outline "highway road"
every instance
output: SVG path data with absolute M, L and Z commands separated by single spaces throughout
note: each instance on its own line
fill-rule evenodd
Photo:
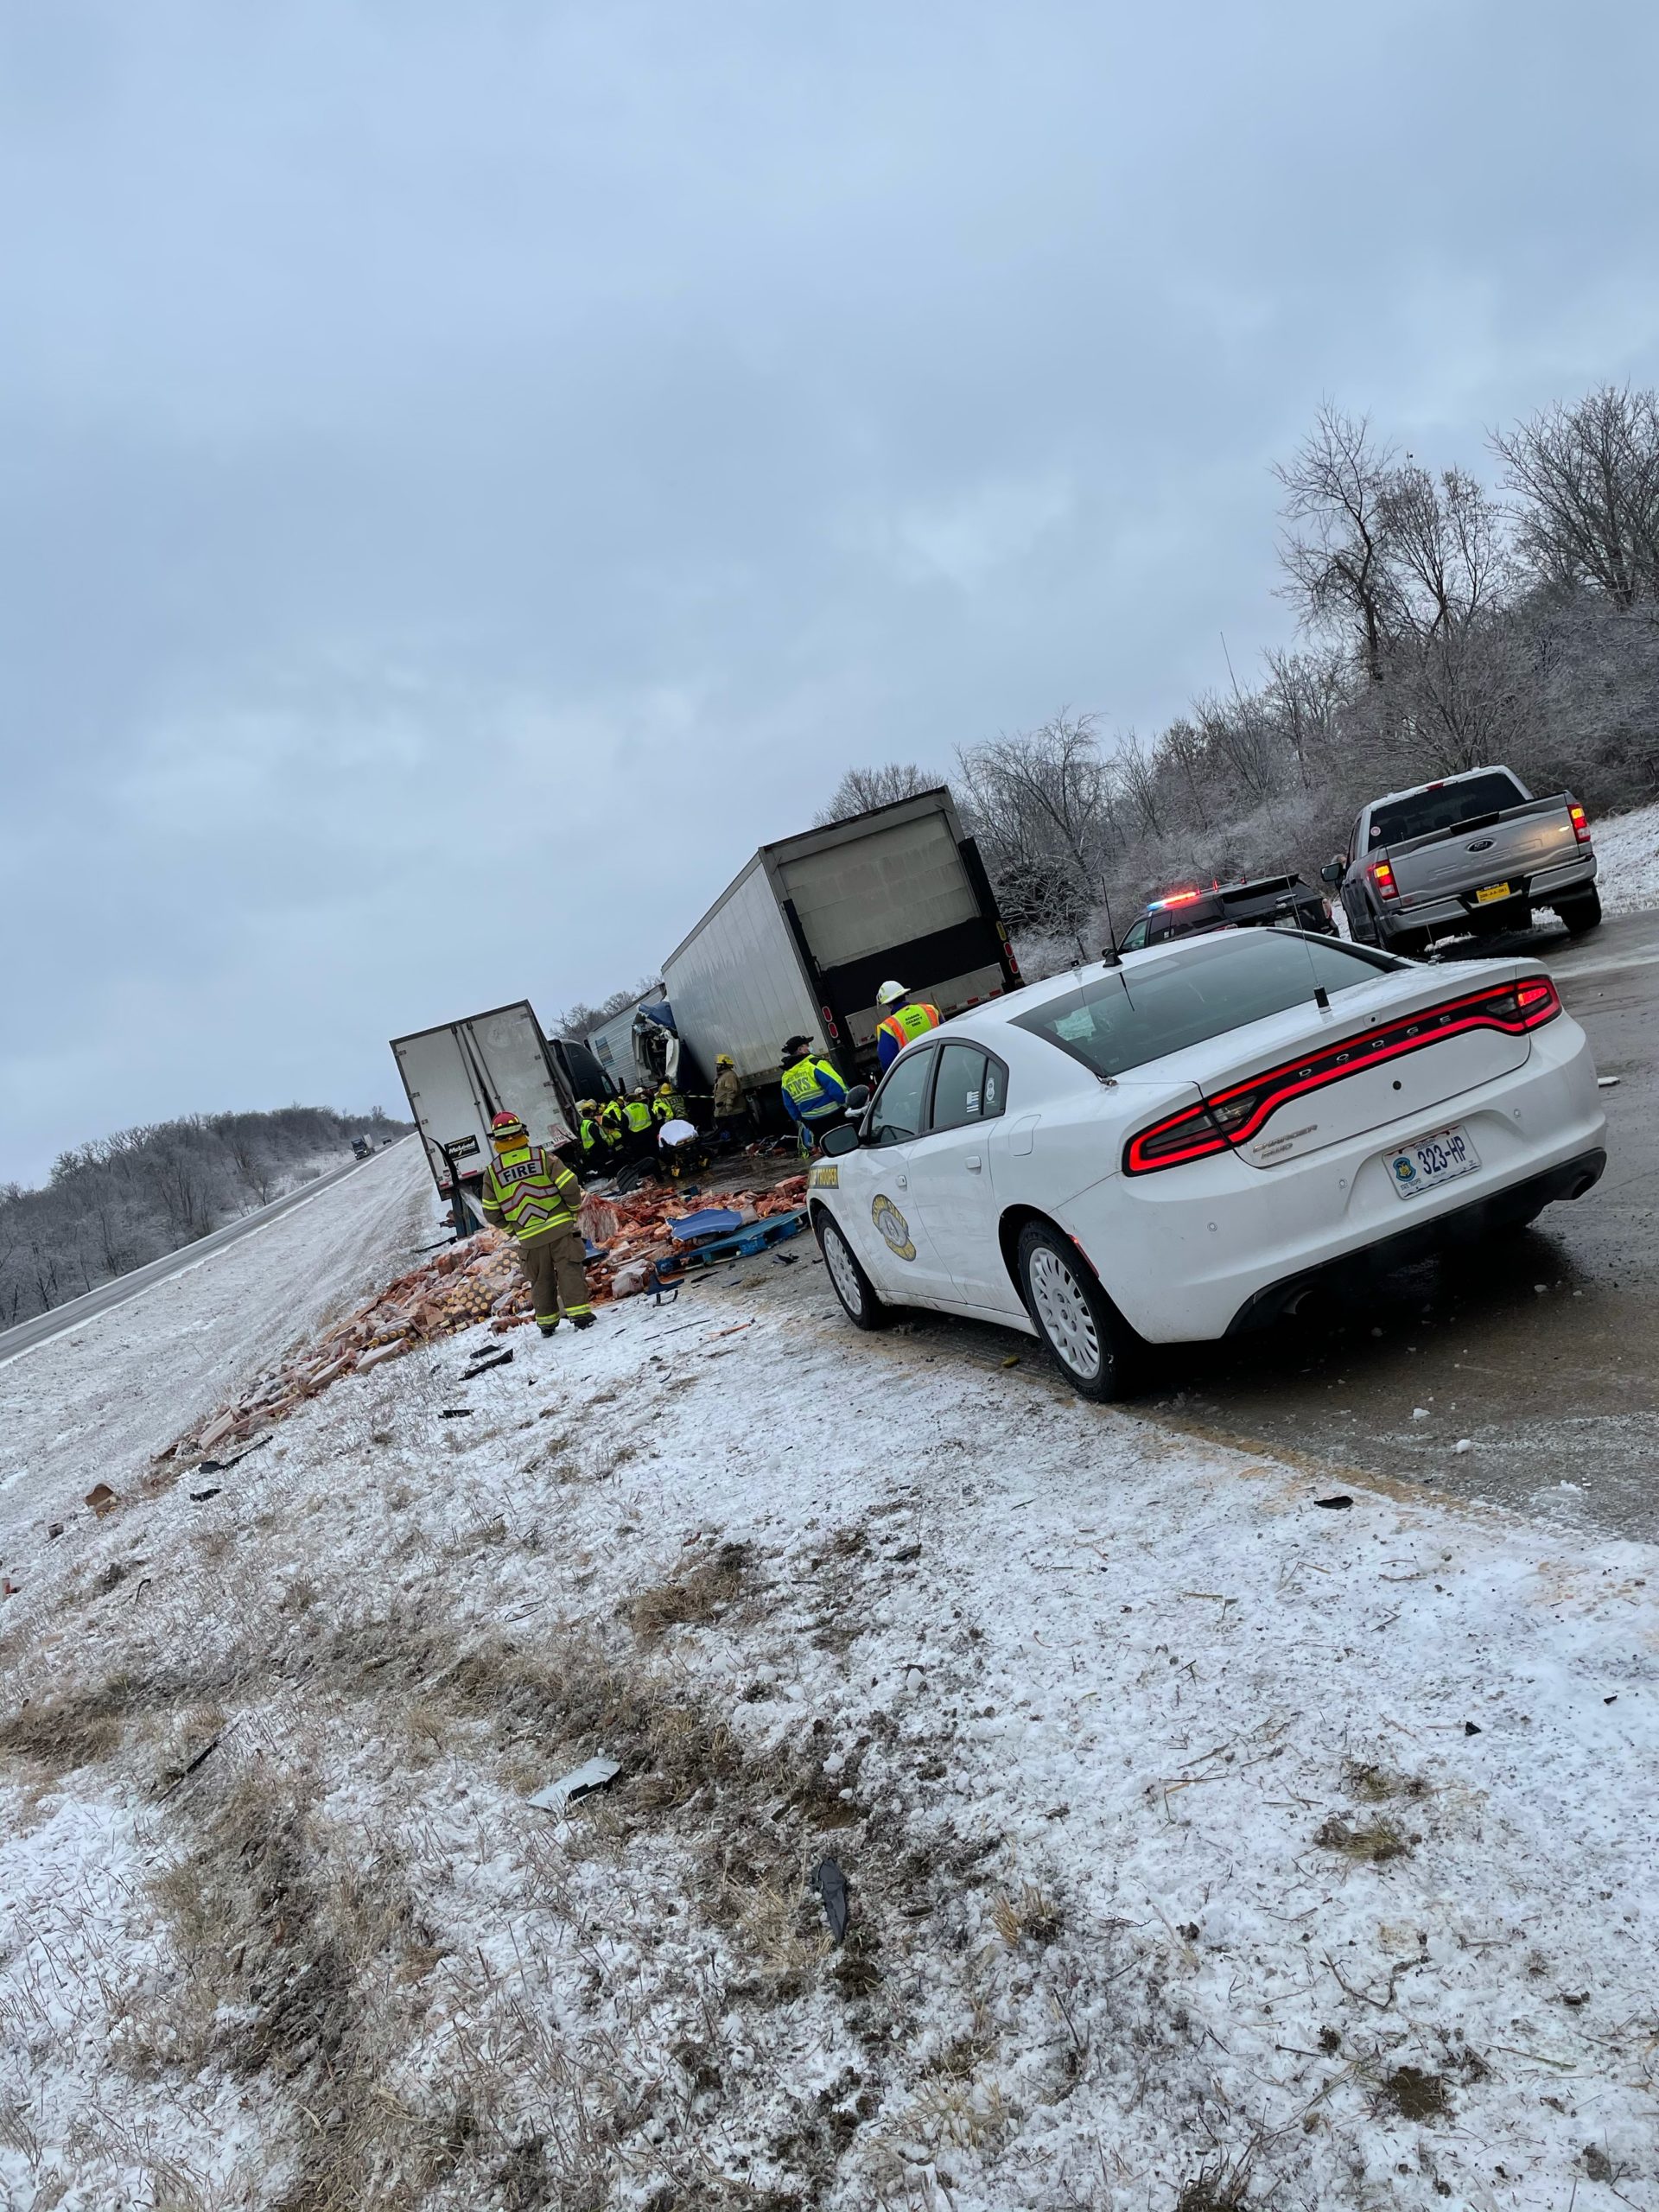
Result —
M 375 1153 L 362 1161 L 353 1159 L 258 1209 L 161 1258 L 111 1281 L 85 1294 L 0 1333 L 0 1363 L 48 1340 L 142 1293 L 154 1284 L 176 1275 L 262 1228 L 363 1169 L 381 1155 Z
M 1523 953 L 1543 959 L 1590 1039 L 1600 1073 L 1618 1079 L 1605 1093 L 1609 1162 L 1600 1184 L 1578 1203 L 1552 1205 L 1528 1231 L 1398 1272 L 1376 1292 L 1322 1302 L 1319 1312 L 1230 1343 L 1160 1348 L 1136 1410 L 1252 1450 L 1303 1452 L 1324 1465 L 1386 1474 L 1596 1532 L 1659 1541 L 1659 911 L 1617 918 L 1574 942 L 1554 923 L 1477 948 L 1466 942 L 1447 948 L 1448 958 Z M 943 1354 L 1000 1368 L 1014 1340 L 1001 1332 L 939 1316 L 906 1316 Z M 926 1370 L 933 1388 L 949 1370 L 944 1357 Z

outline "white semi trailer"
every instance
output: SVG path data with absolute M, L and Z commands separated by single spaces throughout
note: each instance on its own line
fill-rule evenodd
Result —
M 512 1110 L 523 1120 L 533 1142 L 560 1149 L 575 1143 L 578 1121 L 571 1082 L 560 1046 L 546 1039 L 529 1001 L 518 1001 L 391 1040 L 391 1047 L 440 1196 L 453 1203 L 454 1178 L 460 1180 L 461 1199 L 477 1219 L 477 1182 L 488 1159 L 490 1123 L 497 1111 Z
M 729 1054 L 747 1090 L 758 1092 L 779 1083 L 782 1043 L 797 1032 L 817 1039 L 849 1079 L 874 1068 L 878 988 L 890 977 L 949 1015 L 1020 984 L 1018 966 L 976 844 L 964 833 L 950 792 L 943 787 L 762 847 L 664 963 L 664 989 L 677 1033 L 702 1071 L 711 1073 L 718 1053 Z

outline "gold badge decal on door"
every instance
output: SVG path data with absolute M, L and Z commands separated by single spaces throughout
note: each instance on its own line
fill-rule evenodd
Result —
M 887 1196 L 879 1193 L 872 1201 L 872 1217 L 874 1225 L 895 1255 L 906 1261 L 913 1261 L 916 1256 L 915 1248 L 909 1237 L 907 1222 Z

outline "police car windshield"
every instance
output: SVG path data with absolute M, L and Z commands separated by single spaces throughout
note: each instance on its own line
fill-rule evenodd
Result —
M 1014 1025 L 1049 1041 L 1100 1076 L 1114 1076 L 1311 1000 L 1316 985 L 1332 994 L 1361 985 L 1402 964 L 1391 957 L 1347 944 L 1272 931 L 1253 931 L 1203 939 L 1167 955 L 1112 969 L 1018 1018 Z

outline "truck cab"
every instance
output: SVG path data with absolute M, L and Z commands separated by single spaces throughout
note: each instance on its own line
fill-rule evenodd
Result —
M 1535 907 L 1549 908 L 1575 936 L 1600 921 L 1596 858 L 1586 811 L 1569 792 L 1535 798 L 1510 768 L 1480 767 L 1398 791 L 1369 803 L 1356 817 L 1347 849 L 1320 872 L 1325 881 L 1338 888 L 1354 939 L 1410 957 L 1421 957 L 1437 938 L 1458 935 L 1493 935 L 1532 925 Z

